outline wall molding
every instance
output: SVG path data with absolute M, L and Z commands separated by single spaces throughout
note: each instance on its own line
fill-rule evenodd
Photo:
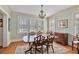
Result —
M 20 39 L 12 39 L 11 41 L 10 39 L 10 43 L 18 41 L 24 41 Z
M 68 45 L 72 46 L 72 42 L 68 42 Z

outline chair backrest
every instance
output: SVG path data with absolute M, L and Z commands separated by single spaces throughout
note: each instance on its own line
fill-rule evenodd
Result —
M 38 36 L 43 34 L 43 32 L 39 31 L 37 33 Z
M 37 46 L 39 46 L 43 44 L 42 42 L 45 40 L 45 37 L 41 35 L 40 35 L 36 37 L 35 36 L 33 44 Z
M 77 33 L 76 36 L 73 36 L 73 41 L 79 41 L 79 37 Z
M 35 35 L 36 33 L 32 31 L 33 32 L 28 33 L 29 36 Z
M 52 35 L 48 35 L 47 37 L 48 43 L 53 43 L 54 39 L 54 36 Z

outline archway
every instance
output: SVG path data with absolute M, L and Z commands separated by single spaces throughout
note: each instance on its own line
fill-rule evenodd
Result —
M 9 40 L 8 35 L 8 16 L 1 8 L 0 11 L 2 15 L 2 29 L 1 36 L 2 34 L 1 45 L 3 47 L 7 47 L 9 43 L 8 42 L 8 38 Z

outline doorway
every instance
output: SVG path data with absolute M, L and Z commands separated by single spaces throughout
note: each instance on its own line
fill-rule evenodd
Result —
M 8 35 L 9 37 L 8 32 L 8 16 L 6 12 L 4 12 L 1 8 L 0 11 L 0 43 L 1 49 L 3 47 L 7 47 L 9 45 L 8 40 L 9 40 Z
M 0 48 L 2 48 L 3 44 L 3 14 L 0 10 Z

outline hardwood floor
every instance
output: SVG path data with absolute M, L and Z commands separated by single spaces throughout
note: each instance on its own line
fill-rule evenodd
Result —
M 72 52 L 72 47 L 70 46 L 65 46 L 63 47 L 70 49 L 67 51 L 63 53 L 66 54 L 77 54 L 77 49 L 75 47 L 73 51 Z
M 16 41 L 18 42 L 13 42 L 6 48 L 4 48 L 0 49 L 0 53 L 3 54 L 15 54 L 16 47 L 19 46 L 24 45 L 29 43 L 25 43 L 21 41 Z
M 19 46 L 29 44 L 21 41 L 16 41 L 18 42 L 13 42 L 6 48 L 1 48 L 0 50 L 0 54 L 15 54 L 16 47 Z M 73 52 L 70 46 L 64 46 L 64 47 L 69 49 L 69 51 L 66 51 L 65 54 L 77 54 L 77 52 L 75 48 L 74 48 Z

